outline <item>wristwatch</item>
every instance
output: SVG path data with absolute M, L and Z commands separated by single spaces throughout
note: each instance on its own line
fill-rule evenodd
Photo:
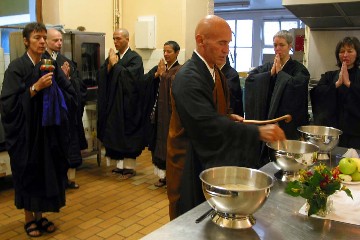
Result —
M 32 85 L 31 88 L 32 91 L 36 93 L 38 93 L 38 92 L 35 87 L 35 85 Z

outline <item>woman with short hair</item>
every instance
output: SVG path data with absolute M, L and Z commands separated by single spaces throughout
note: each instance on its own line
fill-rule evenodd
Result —
M 360 102 L 360 68 L 359 70 L 360 60 L 359 56 L 360 48 L 360 41 L 355 37 L 348 36 L 339 41 L 335 49 L 335 55 L 337 62 L 338 70 L 325 72 L 318 83 L 310 92 L 314 122 L 315 124 L 338 128 L 344 132 L 340 137 L 338 145 L 342 147 L 360 149 L 360 114 L 359 110 Z

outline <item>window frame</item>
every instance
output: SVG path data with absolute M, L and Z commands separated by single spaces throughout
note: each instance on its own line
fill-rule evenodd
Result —
M 300 20 L 286 9 L 270 9 L 272 10 L 266 9 L 268 10 L 244 10 L 221 12 L 222 11 L 216 12 L 215 10 L 215 15 L 219 16 L 226 20 L 253 20 L 253 33 L 252 56 L 252 68 L 257 66 L 262 65 L 263 39 L 263 22 L 266 20 L 276 20 L 280 19 L 284 21 L 293 20 L 293 19 Z M 302 21 L 301 23 L 301 28 L 305 27 Z
M 232 43 L 234 44 L 230 44 L 229 53 L 229 58 L 231 66 L 237 70 L 238 71 L 245 71 L 243 70 L 238 70 L 237 62 L 237 56 L 240 49 L 251 49 L 251 53 L 252 51 L 254 39 L 253 34 L 253 20 L 251 19 L 232 19 L 228 21 L 233 21 L 235 22 L 234 27 L 236 29 L 231 29 L 232 31 L 233 40 Z M 251 21 L 251 40 L 252 38 L 251 45 L 249 46 L 238 46 L 237 36 L 238 34 L 238 27 L 239 21 Z M 250 60 L 252 63 L 252 55 L 254 54 L 251 54 L 251 60 Z

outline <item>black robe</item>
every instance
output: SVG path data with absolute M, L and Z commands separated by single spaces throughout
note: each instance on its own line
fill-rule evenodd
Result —
M 70 117 L 70 141 L 69 154 L 68 154 L 70 166 L 71 168 L 75 168 L 81 165 L 82 161 L 81 150 L 87 148 L 87 143 L 83 124 L 82 119 L 85 105 L 86 101 L 87 88 L 85 84 L 81 78 L 77 69 L 76 63 L 67 58 L 63 54 L 58 54 L 56 60 L 59 67 L 60 67 L 67 61 L 70 66 L 70 81 L 74 88 L 76 93 L 77 100 L 78 106 L 77 110 L 76 115 Z M 49 53 L 45 51 L 45 55 L 49 58 L 51 58 Z
M 186 154 L 185 164 L 180 186 L 179 215 L 191 209 L 205 200 L 202 191 L 199 176 L 200 172 L 205 169 L 218 166 L 232 166 L 255 167 L 254 156 L 258 155 L 257 152 L 259 148 L 259 132 L 256 126 L 237 123 L 224 116 L 217 113 L 213 98 L 214 80 L 205 64 L 196 53 L 193 53 L 192 58 L 183 65 L 177 73 L 172 85 L 172 94 L 175 101 L 175 106 L 185 132 L 183 137 L 188 141 Z M 168 149 L 169 147 L 169 138 L 168 140 Z
M 339 146 L 343 147 L 360 149 L 360 113 L 359 109 L 360 103 L 360 69 L 356 67 L 348 70 L 351 83 L 349 88 L 343 85 L 338 88 L 335 87 L 335 83 L 339 77 L 339 70 L 335 71 L 329 71 L 322 75 L 320 80 L 317 85 L 310 92 L 314 122 L 316 125 L 320 125 L 332 127 L 342 130 L 343 134 L 340 137 Z
M 308 70 L 300 63 L 290 58 L 281 71 L 277 75 L 271 76 L 270 72 L 272 67 L 273 63 L 267 63 L 252 70 L 247 78 L 245 82 L 245 113 L 246 119 L 259 120 L 266 120 L 276 118 L 288 114 L 292 115 L 292 120 L 289 124 L 283 121 L 279 122 L 279 126 L 283 129 L 287 138 L 295 140 L 300 138 L 300 132 L 296 129 L 300 126 L 307 125 L 309 124 L 308 108 L 308 85 L 310 76 Z
M 61 207 L 65 205 L 65 187 L 64 182 L 69 165 L 67 158 L 69 143 L 69 116 L 74 115 L 77 107 L 76 94 L 71 84 L 66 78 L 62 70 L 54 63 L 56 68 L 54 72 L 55 79 L 64 96 L 64 99 L 68 110 L 67 115 L 67 119 L 62 119 L 60 126 L 52 126 L 42 127 L 43 91 L 39 91 L 32 99 L 30 93 L 30 88 L 40 77 L 40 62 L 34 66 L 26 52 L 22 57 L 16 59 L 10 63 L 5 73 L 1 97 L 1 114 L 6 136 L 6 144 L 10 159 L 15 192 L 15 204 L 17 208 L 32 211 L 46 212 L 47 211 L 58 212 Z
M 233 68 L 231 66 L 229 61 L 227 60 L 226 64 L 221 68 L 222 73 L 225 75 L 230 92 L 230 107 L 233 111 L 233 113 L 243 117 L 244 115 L 243 107 L 242 94 L 242 90 L 240 84 L 240 80 L 238 72 Z
M 105 148 L 113 150 L 122 155 L 129 155 L 124 157 L 135 158 L 140 155 L 144 145 L 143 129 L 144 125 L 143 108 L 143 82 L 144 72 L 142 60 L 141 56 L 129 48 L 121 60 L 119 56 L 119 62 L 113 66 L 109 73 L 107 70 L 108 58 L 99 70 L 97 111 L 98 109 L 97 136 L 102 142 Z M 118 156 L 108 156 L 114 159 L 118 159 Z
M 154 151 L 155 147 L 156 127 L 156 113 L 154 113 L 154 117 L 151 121 L 150 116 L 154 109 L 153 109 L 157 95 L 160 79 L 159 77 L 155 78 L 155 74 L 157 71 L 158 66 L 154 66 L 148 73 L 144 74 L 144 91 L 145 89 L 144 98 L 144 110 L 143 108 L 144 116 L 144 145 L 147 146 L 150 151 Z

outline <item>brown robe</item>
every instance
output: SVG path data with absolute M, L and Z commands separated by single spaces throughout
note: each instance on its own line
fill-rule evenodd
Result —
M 176 73 L 181 66 L 177 61 L 172 67 L 162 74 L 160 83 L 159 84 L 159 94 L 158 96 L 156 114 L 157 112 L 156 125 L 156 138 L 154 154 L 153 158 L 153 162 L 159 169 L 166 170 L 167 143 L 167 139 L 169 130 L 169 125 L 172 109 L 171 110 L 170 91 L 171 83 L 174 78 Z
M 171 97 L 172 115 L 171 115 L 167 145 L 167 160 L 166 165 L 167 191 L 169 202 L 169 212 L 170 220 L 172 220 L 179 216 L 181 211 L 179 208 L 180 191 L 181 179 L 182 179 L 186 156 L 189 145 L 189 140 L 182 125 L 179 115 L 176 109 L 175 101 L 173 96 L 170 91 Z M 229 93 L 226 78 L 216 66 L 215 71 L 215 83 L 213 91 L 213 100 L 217 110 L 220 115 L 226 115 L 229 110 Z

